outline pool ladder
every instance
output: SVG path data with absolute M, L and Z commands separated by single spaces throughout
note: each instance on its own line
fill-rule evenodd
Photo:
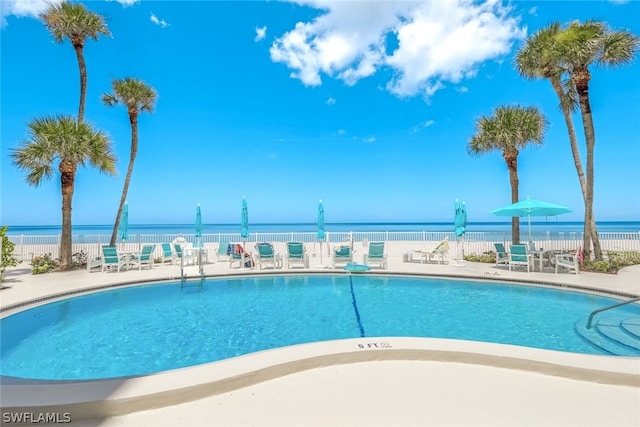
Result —
M 202 261 L 202 251 L 198 251 L 198 261 L 200 280 L 198 284 L 202 289 L 204 286 L 204 282 L 205 278 L 204 273 L 204 267 Z M 186 280 L 186 276 L 184 273 L 184 257 L 181 257 L 181 267 L 180 272 L 181 288 L 187 285 Z

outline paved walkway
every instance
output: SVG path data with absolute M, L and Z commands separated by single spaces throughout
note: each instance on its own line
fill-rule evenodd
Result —
M 578 426 L 640 426 L 640 386 L 606 384 L 504 367 L 432 360 L 379 360 L 336 365 L 301 371 L 228 392 L 177 405 L 101 419 L 77 421 L 71 424 L 81 426 L 172 426 L 231 425 L 254 426 L 302 425 L 343 426 L 405 425 Z M 437 275 L 561 284 L 640 296 L 640 266 L 629 267 L 614 275 L 592 273 L 570 274 L 566 273 L 509 271 L 491 264 L 465 263 L 447 265 L 407 263 L 391 258 L 387 272 Z M 0 292 L 0 310 L 36 298 L 112 284 L 179 278 L 180 267 L 164 265 L 149 270 L 114 273 L 93 273 L 77 271 L 30 275 L 28 265 L 8 269 L 4 290 Z M 227 262 L 206 264 L 204 273 L 209 276 L 235 274 L 253 274 L 270 271 L 230 269 Z M 197 267 L 190 266 L 185 269 L 188 277 L 198 277 Z M 310 271 L 327 271 L 314 266 L 320 263 L 312 257 Z M 640 359 L 632 359 L 632 364 L 640 376 Z

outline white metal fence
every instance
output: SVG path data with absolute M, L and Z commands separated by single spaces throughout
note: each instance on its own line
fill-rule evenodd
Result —
M 330 254 L 330 248 L 337 244 L 347 242 L 355 248 L 367 248 L 368 242 L 377 241 L 389 242 L 387 249 L 388 257 L 399 256 L 409 250 L 432 247 L 448 236 L 452 244 L 452 251 L 462 246 L 465 254 L 480 254 L 494 250 L 493 242 L 502 242 L 508 245 L 511 241 L 511 232 L 467 232 L 456 248 L 456 237 L 453 232 L 403 231 L 376 231 L 374 232 L 327 232 L 325 240 L 322 244 L 323 253 Z M 303 242 L 308 252 L 314 254 L 319 253 L 320 246 L 315 233 L 305 232 L 292 232 L 288 233 L 251 233 L 247 239 L 243 239 L 239 233 L 202 234 L 203 245 L 211 252 L 217 252 L 220 244 L 245 242 L 250 252 L 257 242 L 272 242 L 276 250 L 286 253 L 286 242 L 293 241 Z M 9 235 L 9 240 L 15 244 L 14 256 L 19 259 L 29 261 L 35 256 L 49 254 L 54 258 L 58 258 L 60 235 Z M 583 233 L 575 232 L 545 232 L 532 234 L 532 240 L 538 248 L 549 250 L 571 250 L 581 246 Z M 170 243 L 179 238 L 184 238 L 189 244 L 194 242 L 194 235 L 170 234 L 138 234 L 130 236 L 127 242 L 118 242 L 118 247 L 124 250 L 140 250 L 143 244 L 156 244 L 155 256 L 161 256 L 161 243 Z M 601 232 L 599 236 L 603 251 L 640 251 L 640 232 Z M 110 235 L 72 235 L 73 253 L 85 252 L 90 260 L 101 254 L 101 246 L 109 243 Z

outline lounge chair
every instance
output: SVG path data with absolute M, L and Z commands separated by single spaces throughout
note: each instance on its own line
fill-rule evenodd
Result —
M 262 269 L 263 264 L 268 264 L 272 265 L 274 269 L 282 267 L 282 263 L 281 259 L 280 254 L 275 252 L 272 244 L 268 243 L 257 243 L 256 245 L 257 253 L 257 262 L 259 269 Z
M 245 252 L 243 246 L 238 243 L 229 243 L 228 246 L 227 253 L 229 256 L 229 267 L 232 267 L 233 263 L 237 262 L 239 265 L 239 267 L 243 267 L 242 263 L 244 259 L 244 268 L 251 268 L 255 266 L 253 259 L 250 253 Z
M 175 256 L 170 243 L 163 243 L 161 244 L 162 250 L 162 263 L 168 262 L 172 264 L 175 262 Z
M 526 266 L 528 272 L 530 272 L 533 266 L 533 261 L 532 256 L 529 252 L 527 246 L 523 244 L 513 244 L 510 246 L 509 267 L 510 272 L 513 266 Z
M 574 271 L 576 275 L 579 274 L 580 267 L 579 264 L 579 251 L 581 251 L 581 248 L 579 248 L 574 252 L 556 254 L 555 259 L 555 273 L 558 274 L 558 267 L 568 269 L 568 272 Z
M 370 242 L 368 245 L 368 253 L 364 253 L 364 264 L 368 266 L 371 264 L 377 264 L 383 269 L 387 269 L 387 257 L 384 251 L 385 242 Z
M 286 259 L 288 268 L 292 268 L 292 264 L 300 264 L 304 268 L 309 268 L 309 259 L 304 246 L 303 242 L 287 242 L 287 252 Z
M 153 267 L 154 262 L 153 253 L 155 250 L 155 243 L 150 245 L 144 245 L 141 252 L 139 256 L 133 256 L 129 262 L 131 268 L 137 266 L 140 271 L 143 265 L 148 265 L 150 269 Z
M 449 241 L 447 236 L 433 249 L 421 249 L 415 250 L 405 253 L 404 257 L 405 261 L 413 262 L 416 261 L 420 261 L 420 263 L 431 262 L 435 259 L 438 263 L 438 264 L 447 262 L 446 257 L 448 256 L 449 248 Z
M 302 242 L 287 242 L 287 253 L 286 258 L 287 264 L 287 268 L 291 268 L 293 264 L 302 264 L 303 268 L 309 268 L 309 260 Z
M 438 258 L 438 264 L 443 263 L 448 263 L 447 259 L 449 251 L 449 238 L 445 237 L 431 252 L 429 259 L 430 262 L 432 258 Z
M 500 265 L 501 264 L 508 265 L 509 263 L 509 254 L 507 253 L 503 243 L 494 243 L 494 246 L 496 250 L 496 266 Z
M 126 265 L 126 260 L 120 255 L 118 253 L 116 246 L 102 245 L 102 251 L 103 255 L 102 260 L 101 271 L 104 272 L 108 270 L 115 270 L 120 273 L 120 269 Z
M 337 264 L 347 264 L 353 262 L 353 252 L 350 246 L 341 245 L 343 246 L 338 246 L 334 248 L 332 255 L 332 268 L 335 269 Z

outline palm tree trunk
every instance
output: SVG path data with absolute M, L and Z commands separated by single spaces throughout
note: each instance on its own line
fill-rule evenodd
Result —
M 83 43 L 74 43 L 73 45 L 75 50 L 78 62 L 80 74 L 80 97 L 78 115 L 78 123 L 82 122 L 84 119 L 85 104 L 86 100 L 87 76 L 86 66 L 83 54 Z
M 584 201 L 586 208 L 587 200 L 587 186 L 583 167 L 578 147 L 576 134 L 571 114 L 570 108 L 564 100 L 566 95 L 560 83 L 559 79 L 551 77 L 549 80 L 560 101 L 560 106 L 564 117 L 568 132 L 571 150 L 579 181 Z M 598 248 L 596 251 L 596 258 L 600 247 L 595 220 L 593 214 L 588 228 L 585 222 L 584 234 L 590 234 L 594 247 Z
M 129 115 L 132 134 L 130 157 L 128 168 L 124 183 L 123 190 L 111 238 L 110 245 L 115 245 L 121 216 L 127 197 L 129 185 L 138 148 L 138 142 L 137 119 L 138 115 L 136 110 L 135 112 L 129 111 Z
M 64 270 L 72 268 L 72 223 L 71 219 L 72 203 L 76 166 L 73 162 L 62 160 L 59 165 L 59 170 L 61 173 L 62 211 L 62 224 L 60 248 L 59 263 L 59 269 Z
M 519 201 L 519 181 L 517 169 L 517 155 L 509 154 L 505 153 L 504 157 L 508 167 L 511 190 L 511 200 L 513 204 Z M 512 243 L 517 245 L 520 241 L 520 221 L 519 217 L 512 217 Z
M 595 133 L 591 109 L 590 107 L 588 82 L 591 76 L 587 70 L 577 73 L 575 78 L 576 86 L 579 98 L 586 145 L 586 159 L 587 164 L 586 169 L 586 178 L 587 188 L 585 202 L 585 231 L 583 239 L 583 249 L 585 258 L 589 258 L 591 253 L 591 243 L 593 243 L 595 253 L 595 257 L 598 261 L 602 259 L 602 253 L 598 238 L 592 240 L 590 231 L 592 222 L 594 222 L 593 213 L 594 171 L 594 161 Z

